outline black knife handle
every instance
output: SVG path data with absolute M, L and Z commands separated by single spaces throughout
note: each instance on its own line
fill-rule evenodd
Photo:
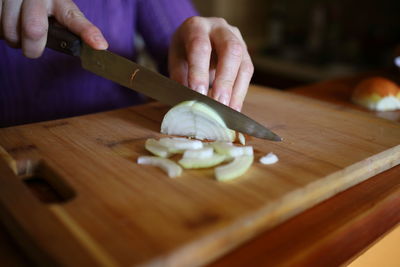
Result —
M 50 48 L 59 52 L 74 56 L 79 56 L 81 48 L 81 39 L 77 36 L 64 27 L 60 26 L 56 22 L 53 18 L 49 18 L 49 26 L 46 47 Z

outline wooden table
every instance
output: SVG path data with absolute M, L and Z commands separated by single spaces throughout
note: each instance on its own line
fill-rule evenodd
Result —
M 263 266 L 268 265 L 275 266 L 279 265 L 328 266 L 336 266 L 347 262 L 357 255 L 400 222 L 400 166 L 397 166 L 337 195 L 332 198 L 270 230 L 263 233 L 210 265 L 213 266 Z M 348 100 L 349 91 L 360 78 L 349 78 L 293 89 L 292 92 L 339 104 L 343 108 L 355 108 Z M 0 262 L 5 266 L 26 266 L 30 264 L 29 260 L 24 256 L 5 231 L 0 227 Z M 389 115 L 388 119 L 397 120 L 400 116 L 398 112 L 380 114 L 375 115 L 382 116 Z M 325 90 L 321 90 L 323 86 Z
M 359 255 L 366 249 L 400 223 L 400 166 L 397 166 L 337 195 L 282 224 L 264 233 L 212 264 L 212 266 L 336 266 L 347 263 Z M 342 109 L 356 109 L 368 112 L 374 115 L 395 121 L 400 122 L 400 111 L 388 112 L 377 112 L 367 111 L 349 102 L 352 88 L 366 75 L 334 80 L 291 89 L 293 93 L 337 104 Z

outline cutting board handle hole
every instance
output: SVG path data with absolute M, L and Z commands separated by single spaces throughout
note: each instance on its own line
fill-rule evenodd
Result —
M 24 184 L 28 187 L 35 197 L 42 202 L 47 204 L 51 204 L 58 203 L 58 204 L 65 203 L 73 199 L 76 195 L 75 191 L 63 178 L 48 165 L 44 162 L 40 162 L 31 175 L 23 179 Z

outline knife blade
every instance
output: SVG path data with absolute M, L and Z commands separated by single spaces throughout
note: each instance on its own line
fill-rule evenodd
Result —
M 260 138 L 276 141 L 282 140 L 279 136 L 259 123 L 245 115 L 235 110 L 193 90 L 166 77 L 156 72 L 150 70 L 132 61 L 106 50 L 95 50 L 91 48 L 83 42 L 75 35 L 64 28 L 57 26 L 53 21 L 49 21 L 49 26 L 48 37 L 46 46 L 54 50 L 74 56 L 79 56 L 83 68 L 95 74 L 105 78 L 168 105 L 173 106 L 181 102 L 188 100 L 196 100 L 202 102 L 217 111 L 225 122 L 228 128 Z

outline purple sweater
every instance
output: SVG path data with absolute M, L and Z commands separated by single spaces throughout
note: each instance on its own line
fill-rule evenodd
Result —
M 119 108 L 140 103 L 140 97 L 133 91 L 125 88 L 82 69 L 79 59 L 46 49 L 42 57 L 38 59 L 28 59 L 23 56 L 20 50 L 8 47 L 4 41 L 0 39 L 0 127 L 54 119 Z M 75 0 L 75 2 L 90 21 L 100 28 L 109 43 L 109 50 L 127 58 L 135 59 L 135 53 L 133 42 L 135 30 L 143 36 L 148 50 L 161 66 L 166 66 L 168 48 L 171 36 L 179 25 L 187 18 L 197 14 L 189 0 Z

